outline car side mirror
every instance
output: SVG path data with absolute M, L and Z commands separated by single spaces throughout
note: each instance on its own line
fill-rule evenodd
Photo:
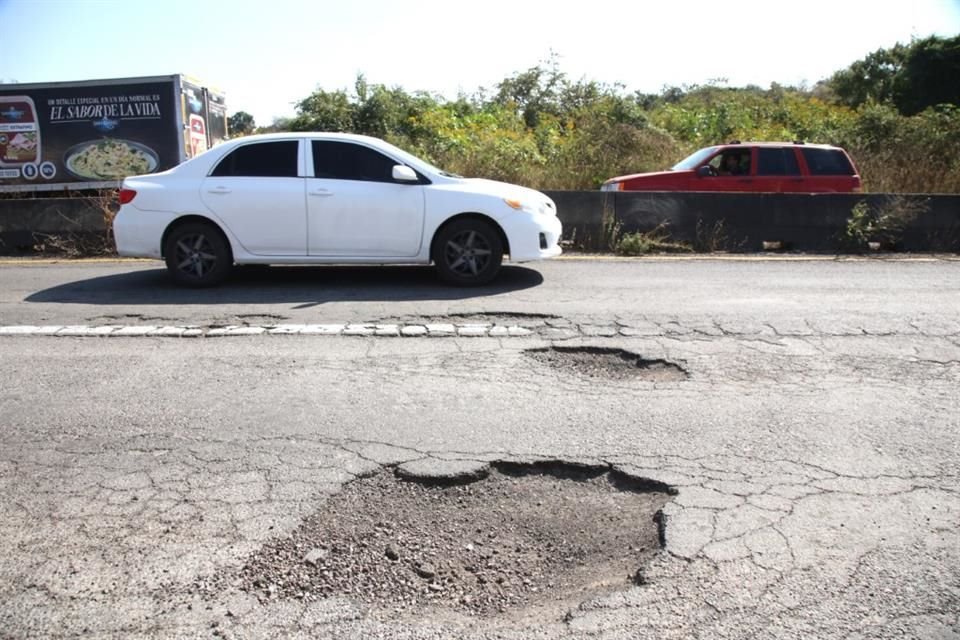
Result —
M 711 169 L 708 165 L 704 165 L 699 167 L 696 172 L 698 177 L 703 178 L 712 176 Z
M 392 169 L 392 178 L 397 181 L 406 182 L 419 182 L 419 179 L 415 171 L 410 167 L 403 165 L 395 165 Z

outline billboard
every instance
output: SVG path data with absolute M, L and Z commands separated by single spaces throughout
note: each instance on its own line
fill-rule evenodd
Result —
M 36 85 L 0 85 L 0 187 L 47 188 L 57 185 L 116 182 L 126 176 L 162 171 L 177 165 L 183 160 L 179 137 L 183 124 L 176 82 L 172 79 L 124 83 L 118 82 Z
M 184 128 L 184 148 L 186 158 L 192 158 L 226 139 L 227 134 L 226 125 L 227 117 L 223 96 L 202 86 L 196 82 L 186 77 L 182 79 L 181 92 L 181 105 Z

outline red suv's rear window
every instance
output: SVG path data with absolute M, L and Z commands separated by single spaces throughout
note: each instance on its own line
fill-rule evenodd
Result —
M 800 149 L 809 168 L 810 175 L 820 176 L 843 175 L 854 175 L 855 171 L 845 153 L 838 149 L 822 149 L 809 147 Z

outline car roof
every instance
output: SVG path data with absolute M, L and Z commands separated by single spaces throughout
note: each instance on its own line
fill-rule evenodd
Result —
M 388 154 L 397 150 L 395 146 L 382 139 L 365 135 L 335 132 L 305 131 L 290 131 L 273 133 L 249 135 L 230 139 L 214 148 L 223 147 L 223 151 L 228 151 L 238 146 L 253 143 L 275 140 L 289 140 L 293 139 L 353 142 L 362 144 L 379 150 Z
M 732 141 L 730 142 L 711 145 L 716 148 L 749 147 L 778 147 L 791 146 L 828 149 L 840 149 L 840 147 L 827 144 L 818 144 L 802 142 L 786 142 L 758 141 Z
M 293 137 L 310 139 L 314 138 L 331 139 L 337 139 L 375 143 L 382 142 L 381 139 L 363 135 L 338 132 L 324 132 L 312 131 L 308 132 L 298 131 L 290 131 L 288 132 L 282 132 L 250 135 L 231 139 L 231 142 L 240 141 L 250 142 L 257 141 L 262 141 L 274 139 L 289 139 Z

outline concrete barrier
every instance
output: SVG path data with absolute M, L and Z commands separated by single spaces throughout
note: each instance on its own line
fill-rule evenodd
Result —
M 80 239 L 84 245 L 92 239 L 105 237 L 106 223 L 103 211 L 93 198 L 50 198 L 0 199 L 0 254 L 5 255 L 27 254 L 35 252 L 35 248 L 45 244 L 47 237 Z
M 766 242 L 778 242 L 784 250 L 832 253 L 858 249 L 846 235 L 847 223 L 855 206 L 862 202 L 874 214 L 914 213 L 902 229 L 889 234 L 877 233 L 877 239 L 890 249 L 920 252 L 960 252 L 960 195 L 918 194 L 791 194 L 561 191 L 547 191 L 557 204 L 558 214 L 564 224 L 564 236 L 574 247 L 589 250 L 608 250 L 612 233 L 648 232 L 658 227 L 673 240 L 697 250 L 760 251 Z M 106 222 L 101 206 L 94 198 L 54 198 L 0 199 L 0 255 L 29 254 L 47 237 L 105 238 Z
M 700 250 L 709 248 L 749 252 L 762 250 L 765 242 L 778 242 L 783 249 L 814 252 L 838 252 L 856 248 L 846 232 L 854 208 L 862 202 L 872 216 L 884 216 L 889 227 L 899 217 L 906 220 L 901 229 L 891 229 L 888 234 L 879 229 L 873 236 L 887 248 L 909 251 L 960 251 L 960 195 L 918 194 L 810 194 L 663 192 L 580 192 L 552 191 L 547 193 L 555 201 L 568 238 L 575 231 L 574 242 L 586 249 L 607 249 L 591 240 L 609 237 L 611 227 L 616 227 L 619 233 L 648 232 L 660 227 L 673 240 Z

